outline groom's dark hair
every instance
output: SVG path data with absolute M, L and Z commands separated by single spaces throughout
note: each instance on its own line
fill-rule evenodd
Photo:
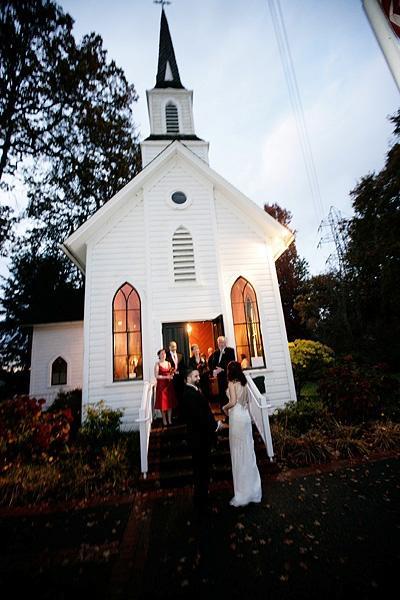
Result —
M 198 369 L 193 367 L 188 367 L 185 372 L 185 375 L 184 376 L 186 380 L 188 376 L 194 371 L 198 371 Z

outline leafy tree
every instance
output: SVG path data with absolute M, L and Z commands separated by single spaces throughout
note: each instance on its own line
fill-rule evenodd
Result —
M 57 95 L 56 80 L 60 66 L 73 39 L 71 33 L 73 21 L 70 16 L 63 13 L 62 9 L 50 0 L 2 0 L 0 7 L 0 181 L 4 184 L 4 175 L 14 176 L 19 162 L 26 156 L 34 156 L 47 145 L 53 123 L 49 118 L 50 113 L 56 114 L 55 108 L 60 100 Z
M 29 252 L 16 255 L 10 267 L 10 272 L 9 276 L 3 285 L 4 298 L 1 312 L 5 318 L 1 324 L 0 339 L 0 359 L 3 365 L 16 366 L 21 369 L 27 368 L 30 363 L 30 345 L 29 326 L 33 323 L 42 323 L 55 322 L 63 320 L 83 320 L 83 287 L 77 287 L 75 282 L 71 280 L 69 260 L 60 256 L 36 255 Z
M 57 93 L 57 78 L 61 64 L 73 39 L 71 32 L 73 22 L 70 16 L 65 14 L 55 3 L 47 0 L 3 0 L 0 4 L 0 189 L 7 190 L 11 188 L 20 163 L 24 158 L 37 156 L 38 152 L 49 152 L 49 139 L 52 135 L 53 125 L 59 118 L 61 103 Z M 8 247 L 6 240 L 11 241 L 15 216 L 12 217 L 10 208 L 6 206 L 0 208 L 0 253 L 5 254 Z
M 307 332 L 307 336 L 333 347 L 337 352 L 348 352 L 353 351 L 353 330 L 348 317 L 348 308 L 351 298 L 351 292 L 346 281 L 335 271 L 309 277 L 305 282 L 301 294 L 295 299 L 294 308 Z M 354 319 L 350 320 L 354 325 Z
M 318 380 L 322 375 L 325 369 L 334 362 L 334 352 L 330 347 L 315 341 L 304 339 L 297 339 L 289 344 L 289 348 L 297 394 L 300 396 L 301 389 L 305 382 Z
M 26 368 L 29 363 L 29 331 L 24 325 L 38 322 L 68 320 L 82 317 L 83 297 L 83 281 L 73 264 L 58 251 L 57 244 L 62 241 L 140 171 L 139 149 L 133 118 L 132 105 L 138 99 L 134 87 L 128 83 L 123 72 L 113 61 L 109 61 L 100 36 L 93 33 L 84 37 L 81 43 L 77 44 L 71 32 L 73 19 L 51 0 L 9 1 L 2 4 L 0 26 L 7 35 L 2 51 L 1 65 L 10 89 L 20 91 L 18 102 L 11 103 L 12 94 L 4 87 L 10 101 L 0 104 L 0 123 L 6 124 L 5 115 L 9 113 L 13 125 L 6 129 L 0 145 L 4 176 L 15 177 L 18 164 L 23 160 L 23 168 L 19 170 L 27 187 L 28 207 L 25 216 L 30 218 L 31 228 L 21 239 L 11 258 L 10 274 L 3 284 L 4 299 L 2 308 L 1 357 L 5 365 Z M 9 212 L 5 208 L 0 226 L 5 233 L 9 232 Z
M 400 354 L 400 322 L 399 315 L 400 293 L 398 284 L 400 278 L 400 111 L 390 119 L 394 124 L 395 141 L 389 150 L 384 167 L 379 173 L 365 176 L 351 193 L 355 215 L 348 225 L 349 241 L 346 256 L 348 268 L 348 278 L 355 304 L 358 310 L 358 317 L 354 319 L 356 331 L 357 342 L 372 360 L 387 360 L 394 366 L 399 364 Z
M 134 87 L 128 84 L 122 70 L 115 65 L 114 61 L 107 63 L 107 52 L 103 49 L 101 36 L 93 34 L 84 37 L 81 44 L 72 48 L 63 72 L 62 83 L 68 102 L 66 118 L 59 121 L 53 129 L 53 158 L 44 157 L 40 163 L 27 170 L 28 196 L 29 200 L 27 215 L 37 221 L 31 233 L 33 238 L 51 246 L 65 238 L 77 228 L 131 179 L 140 169 L 140 155 L 132 115 L 132 103 L 138 99 Z
M 296 297 L 302 292 L 304 284 L 308 274 L 308 265 L 305 259 L 299 257 L 296 246 L 295 240 L 276 262 L 276 267 L 287 333 L 289 340 L 304 336 L 306 331 L 303 325 L 300 317 L 294 306 Z M 289 230 L 292 217 L 291 213 L 285 209 L 281 208 L 277 203 L 270 205 L 266 204 L 263 209 Z

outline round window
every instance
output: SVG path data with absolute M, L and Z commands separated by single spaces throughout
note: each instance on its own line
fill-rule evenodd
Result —
M 187 200 L 187 199 L 186 195 L 182 192 L 180 191 L 176 191 L 178 192 L 174 192 L 171 197 L 172 200 L 175 204 L 180 205 L 184 204 Z

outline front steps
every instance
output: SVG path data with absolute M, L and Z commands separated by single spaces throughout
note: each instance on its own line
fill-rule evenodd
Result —
M 150 439 L 148 459 L 149 465 L 147 479 L 141 478 L 141 489 L 145 491 L 186 487 L 191 488 L 192 484 L 192 468 L 190 451 L 186 441 L 186 427 L 182 425 L 172 425 L 165 428 L 161 428 L 161 419 L 153 422 Z M 210 484 L 224 482 L 228 484 L 232 482 L 231 462 L 229 448 L 229 428 L 227 424 L 218 434 L 216 447 L 212 450 L 211 459 Z M 261 476 L 268 473 L 276 472 L 276 464 L 270 462 L 267 456 L 265 446 L 255 426 L 253 432 L 257 461 Z M 212 404 L 212 410 L 216 419 L 223 418 L 218 404 Z

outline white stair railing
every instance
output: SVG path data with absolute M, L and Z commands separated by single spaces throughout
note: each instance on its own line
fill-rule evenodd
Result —
M 147 479 L 148 467 L 148 454 L 149 442 L 154 410 L 154 397 L 155 383 L 146 382 L 144 384 L 141 405 L 139 412 L 139 418 L 135 421 L 139 423 L 140 441 L 141 471 L 144 479 Z
M 271 462 L 273 460 L 274 456 L 273 446 L 269 420 L 268 410 L 272 407 L 267 402 L 266 398 L 259 391 L 250 374 L 245 373 L 248 384 L 249 398 L 249 410 L 252 418 L 261 436 L 266 447 L 267 454 Z

